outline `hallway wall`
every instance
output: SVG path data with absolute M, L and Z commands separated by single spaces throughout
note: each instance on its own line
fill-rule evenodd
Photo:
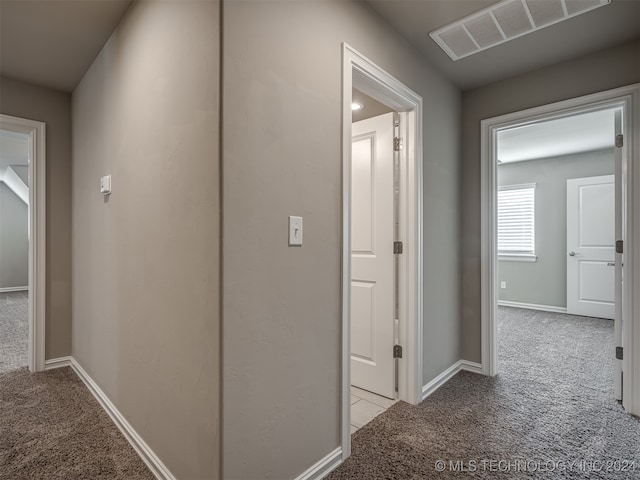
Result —
M 465 360 L 481 362 L 481 351 L 480 246 L 481 242 L 480 187 L 480 122 L 484 119 L 632 84 L 640 81 L 640 42 L 634 41 L 619 46 L 535 71 L 463 93 L 462 110 L 462 130 L 463 140 L 462 149 L 461 206 L 462 210 L 461 221 L 462 245 L 461 254 L 462 270 L 462 355 Z
M 46 228 L 46 298 L 45 359 L 52 359 L 70 355 L 71 351 L 71 98 L 69 94 L 6 78 L 0 76 L 0 113 L 46 123 Z
M 424 97 L 424 308 L 424 384 L 459 360 L 459 277 L 458 248 L 460 92 L 433 69 L 377 15 L 359 2 L 242 1 L 224 3 L 223 98 L 223 247 L 224 251 L 223 278 L 223 477 L 227 479 L 295 478 L 340 445 L 341 351 L 341 112 L 342 42 L 347 43 Z M 290 214 L 304 217 L 304 245 L 300 248 L 287 247 L 287 218 Z
M 140 1 L 134 4 L 73 93 L 73 355 L 177 479 L 218 479 L 219 425 L 219 169 L 218 146 L 219 90 L 219 1 L 169 1 Z M 101 175 L 112 174 L 112 195 L 104 198 L 99 189 Z

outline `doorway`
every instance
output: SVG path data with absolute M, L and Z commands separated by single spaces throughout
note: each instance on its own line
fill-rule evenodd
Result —
M 10 295 L 1 306 L 7 314 L 7 320 L 14 315 L 25 315 L 24 321 L 14 322 L 12 328 L 17 329 L 16 338 L 24 336 L 23 327 L 26 331 L 26 342 L 19 343 L 27 352 L 18 352 L 16 367 L 27 366 L 32 372 L 45 370 L 45 251 L 46 219 L 45 200 L 46 186 L 45 139 L 45 123 L 4 115 L 0 115 L 0 170 L 2 193 L 10 201 L 3 203 L 2 215 L 3 229 L 12 229 L 8 234 L 12 241 L 3 243 L 2 248 L 12 250 L 0 252 L 3 272 L 1 281 L 7 284 L 1 288 L 3 295 Z M 9 212 L 9 203 L 15 207 Z
M 633 229 L 637 214 L 637 200 L 629 194 L 633 186 L 638 180 L 634 174 L 633 155 L 631 147 L 636 141 L 631 122 L 638 121 L 633 114 L 637 112 L 638 86 L 625 88 L 489 119 L 482 121 L 482 259 L 482 346 L 483 374 L 492 375 L 498 374 L 497 355 L 497 320 L 499 291 L 509 288 L 509 281 L 499 280 L 498 253 L 499 246 L 498 227 L 500 220 L 497 213 L 499 187 L 498 182 L 499 159 L 498 154 L 500 132 L 514 131 L 519 128 L 523 129 L 542 122 L 559 122 L 574 116 L 609 111 L 619 112 L 620 122 L 616 121 L 616 127 L 621 129 L 619 133 L 612 131 L 609 140 L 612 147 L 615 141 L 615 176 L 620 179 L 615 202 L 611 196 L 612 190 L 598 180 L 591 183 L 598 187 L 590 192 L 591 200 L 598 199 L 598 208 L 611 208 L 614 202 L 618 211 L 616 233 L 605 240 L 597 229 L 591 239 L 583 238 L 583 243 L 597 244 L 599 251 L 611 253 L 615 258 L 599 258 L 595 261 L 585 262 L 581 268 L 582 276 L 580 290 L 583 297 L 594 297 L 592 303 L 603 304 L 603 299 L 587 293 L 589 280 L 586 276 L 589 269 L 596 269 L 601 275 L 604 270 L 613 280 L 614 274 L 618 277 L 616 293 L 612 295 L 613 291 L 604 292 L 610 297 L 619 297 L 621 302 L 616 302 L 616 344 L 611 346 L 611 359 L 615 354 L 618 372 L 624 372 L 624 382 L 615 374 L 616 380 L 623 402 L 623 406 L 631 413 L 637 413 L 635 400 L 638 396 L 634 386 L 638 373 L 632 362 L 634 349 L 638 342 L 636 324 L 638 320 L 632 292 L 635 275 Z M 567 244 L 565 248 L 567 275 L 578 253 Z M 613 254 L 614 246 L 611 241 L 614 237 L 625 245 L 624 252 Z M 530 258 L 520 260 L 536 262 L 535 252 L 517 252 L 519 247 L 514 246 L 516 256 L 521 254 Z M 571 292 L 571 278 L 567 286 L 568 295 L 575 295 Z M 581 225 L 582 235 L 587 231 L 589 226 Z M 574 197 L 567 196 L 567 205 L 574 201 Z M 626 265 L 622 284 L 622 264 Z M 589 201 L 589 195 L 582 195 L 583 200 Z M 528 185 L 529 190 L 535 190 L 535 186 Z M 602 202 L 603 197 L 607 197 L 608 201 Z M 616 356 L 623 351 L 624 355 Z
M 342 428 L 342 460 L 350 456 L 352 349 L 352 305 L 356 308 L 367 304 L 364 293 L 371 294 L 371 281 L 362 279 L 360 291 L 352 293 L 353 275 L 352 244 L 358 251 L 357 238 L 354 246 L 352 235 L 352 202 L 357 202 L 352 186 L 353 112 L 352 107 L 354 90 L 373 99 L 390 112 L 396 112 L 399 117 L 398 133 L 402 139 L 404 160 L 400 165 L 397 180 L 398 197 L 396 218 L 398 223 L 395 239 L 393 235 L 393 198 L 391 198 L 391 258 L 395 256 L 397 281 L 390 279 L 396 297 L 397 315 L 391 310 L 386 327 L 391 326 L 392 342 L 385 336 L 385 346 L 380 343 L 380 355 L 388 356 L 392 366 L 391 375 L 385 374 L 386 388 L 394 398 L 397 384 L 397 398 L 414 404 L 421 400 L 422 362 L 422 303 L 420 294 L 422 282 L 422 146 L 422 98 L 347 45 L 343 43 L 343 111 L 342 124 L 343 132 L 342 211 L 343 215 L 342 272 L 342 386 L 341 418 Z M 402 254 L 394 254 L 393 241 L 402 241 Z M 365 348 L 359 352 L 361 357 L 370 355 Z M 361 358 L 363 365 L 367 363 L 367 358 Z

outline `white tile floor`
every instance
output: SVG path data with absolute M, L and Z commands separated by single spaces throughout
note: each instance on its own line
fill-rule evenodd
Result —
M 358 388 L 351 385 L 351 434 L 368 423 L 391 406 L 397 402 L 397 400 L 392 400 Z

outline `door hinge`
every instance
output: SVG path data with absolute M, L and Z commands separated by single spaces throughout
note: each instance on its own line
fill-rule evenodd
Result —
M 394 241 L 393 246 L 393 253 L 396 254 L 402 254 L 403 252 L 403 242 L 399 241 Z
M 623 240 L 617 240 L 615 244 L 615 249 L 616 253 L 622 254 L 623 252 Z
M 396 151 L 400 151 L 403 147 L 403 141 L 401 137 L 394 137 L 393 142 L 393 150 Z
M 393 350 L 393 357 L 394 359 L 403 357 L 403 351 L 401 346 L 399 345 L 394 345 Z
M 623 360 L 623 347 L 616 347 L 616 359 L 619 360 Z
M 622 147 L 624 144 L 624 137 L 622 134 L 618 134 L 615 138 L 615 146 L 618 147 Z

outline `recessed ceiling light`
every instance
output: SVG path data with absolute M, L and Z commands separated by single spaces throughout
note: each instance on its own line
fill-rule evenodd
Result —
M 352 111 L 356 111 L 360 110 L 364 108 L 364 105 L 360 103 L 356 102 L 353 102 L 351 105 L 351 107 Z
M 612 0 L 504 0 L 447 25 L 429 34 L 438 45 L 455 61 L 549 26 L 602 6 L 609 4 Z

